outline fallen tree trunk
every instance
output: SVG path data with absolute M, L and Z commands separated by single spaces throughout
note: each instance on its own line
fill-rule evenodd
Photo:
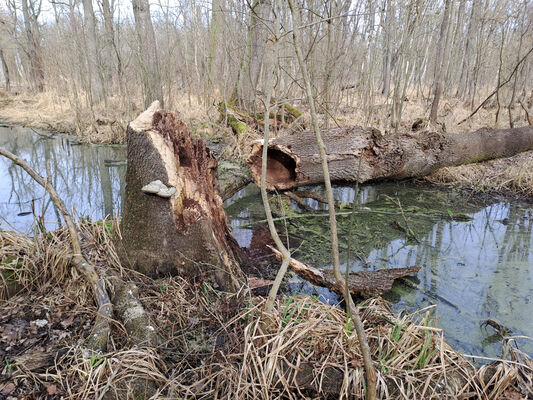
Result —
M 414 266 L 403 268 L 389 268 L 372 271 L 361 271 L 348 274 L 348 286 L 351 294 L 358 295 L 366 298 L 380 295 L 391 290 L 393 284 L 396 279 L 413 274 L 419 271 L 420 267 Z M 321 270 L 307 265 L 295 259 L 291 258 L 289 262 L 289 266 L 297 275 L 313 284 L 317 286 L 325 287 L 343 296 L 342 288 L 341 288 L 334 276 L 333 271 L 327 270 Z M 270 246 L 268 246 L 274 253 L 277 259 L 281 260 L 281 252 Z
M 178 274 L 211 282 L 216 289 L 234 291 L 240 286 L 241 272 L 237 261 L 240 257 L 240 249 L 231 232 L 217 185 L 217 161 L 211 154 L 202 140 L 194 142 L 185 124 L 173 114 L 159 109 L 159 102 L 154 102 L 146 111 L 128 125 L 127 132 L 128 154 L 125 203 L 121 225 L 122 239 L 118 246 L 122 262 L 141 272 L 151 276 L 174 275 Z
M 381 179 L 401 179 L 426 175 L 440 168 L 483 161 L 491 159 L 505 157 L 533 149 L 533 126 L 498 130 L 482 129 L 468 134 L 442 134 L 434 132 L 410 133 L 394 135 L 382 135 L 378 130 L 355 127 L 331 129 L 323 132 L 323 138 L 326 145 L 329 168 L 332 181 L 365 181 Z M 270 139 L 268 146 L 267 190 L 283 190 L 305 185 L 322 183 L 324 179 L 317 145 L 312 132 L 305 132 L 301 134 Z M 256 141 L 247 162 L 251 169 L 254 182 L 260 186 L 262 150 L 263 141 Z

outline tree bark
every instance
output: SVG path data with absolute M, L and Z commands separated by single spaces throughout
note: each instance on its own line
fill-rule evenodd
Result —
M 128 159 L 124 213 L 121 224 L 122 240 L 118 245 L 120 256 L 123 262 L 143 273 L 154 276 L 179 274 L 208 281 L 216 288 L 232 291 L 239 287 L 241 272 L 237 262 L 240 256 L 240 249 L 232 235 L 217 186 L 217 163 L 201 139 L 194 143 L 186 126 L 172 113 L 160 110 L 158 102 L 154 103 L 127 127 Z M 148 193 L 145 186 L 158 179 L 171 190 L 164 195 Z
M 143 87 L 144 106 L 147 107 L 154 101 L 160 101 L 163 105 L 163 99 L 160 68 L 154 30 L 151 18 L 149 4 L 148 0 L 132 0 L 133 11 L 135 22 L 135 28 L 137 33 L 141 68 L 141 76 Z
M 402 179 L 427 175 L 440 168 L 483 161 L 490 159 L 505 157 L 533 149 L 533 126 L 519 128 L 496 130 L 484 129 L 465 134 L 442 134 L 434 132 L 410 133 L 384 136 L 377 130 L 358 127 L 338 128 L 323 132 L 324 140 L 327 145 L 328 162 L 332 181 L 365 181 L 381 179 Z M 324 179 L 318 149 L 312 132 L 305 132 L 299 135 L 274 138 L 269 141 L 268 157 L 267 190 L 283 190 L 305 185 L 322 183 Z M 253 146 L 251 154 L 247 161 L 252 171 L 252 176 L 256 184 L 260 185 L 262 141 L 256 141 Z M 362 157 L 360 168 L 358 161 Z
M 37 91 L 42 92 L 44 89 L 44 66 L 40 42 L 40 34 L 37 20 L 37 16 L 34 9 L 28 5 L 28 0 L 22 0 L 22 9 L 25 29 L 25 33 L 28 44 L 27 53 L 29 60 L 31 73 L 30 73 L 31 81 Z M 30 7 L 32 12 L 30 15 Z
M 267 23 L 270 14 L 271 4 L 271 0 L 254 0 L 250 7 L 250 26 L 248 32 L 247 46 L 239 76 L 236 89 L 236 96 L 243 106 L 243 108 L 252 109 L 254 104 L 257 89 L 263 64 L 263 59 L 268 36 Z
M 416 266 L 401 268 L 386 268 L 373 271 L 360 271 L 348 274 L 347 284 L 351 294 L 367 298 L 381 295 L 390 291 L 395 280 L 402 277 L 417 273 L 421 268 Z M 325 287 L 340 295 L 344 295 L 344 287 L 340 286 L 332 270 L 321 270 L 303 263 L 291 257 L 289 263 L 289 267 L 299 276 L 316 286 Z M 279 261 L 283 258 L 281 252 L 268 245 Z
M 449 20 L 451 5 L 451 0 L 446 0 L 445 5 L 442 23 L 441 26 L 439 39 L 437 44 L 437 48 L 435 70 L 435 82 L 434 97 L 431 108 L 429 119 L 431 123 L 435 123 L 437 120 L 437 115 L 442 89 L 443 67 L 444 58 L 447 52 L 447 40 Z
M 96 104 L 100 102 L 103 96 L 104 88 L 102 77 L 100 73 L 100 66 L 96 30 L 96 24 L 92 2 L 92 0 L 83 0 L 83 5 L 85 26 L 87 34 L 85 35 L 87 48 L 86 54 L 91 96 L 91 104 Z
M 5 88 L 6 92 L 10 92 L 10 75 L 8 65 L 4 56 L 3 49 L 0 48 L 0 61 L 2 65 L 2 69 L 5 81 Z

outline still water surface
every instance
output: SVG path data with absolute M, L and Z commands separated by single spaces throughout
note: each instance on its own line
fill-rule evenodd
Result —
M 353 219 L 350 215 L 339 215 L 339 230 L 343 267 L 355 271 L 359 270 L 416 265 L 423 267 L 416 276 L 396 283 L 391 293 L 385 297 L 398 309 L 414 310 L 430 305 L 436 305 L 438 316 L 437 325 L 445 329 L 447 339 L 460 350 L 469 354 L 495 356 L 501 355 L 501 344 L 491 328 L 479 328 L 482 321 L 492 318 L 513 331 L 513 335 L 533 336 L 533 206 L 527 203 L 501 198 L 470 196 L 455 190 L 415 186 L 403 183 L 385 183 L 360 186 L 357 196 L 358 210 Z M 126 148 L 121 146 L 78 145 L 74 138 L 62 135 L 40 136 L 30 129 L 18 127 L 0 127 L 0 146 L 22 157 L 43 176 L 49 176 L 69 209 L 75 209 L 78 216 L 90 216 L 96 220 L 110 214 L 120 214 L 125 181 Z M 0 228 L 31 233 L 35 215 L 43 215 L 49 229 L 58 225 L 59 215 L 43 190 L 21 169 L 0 156 Z M 290 203 L 276 203 L 278 214 L 288 217 L 278 222 L 279 231 L 289 236 L 295 258 L 321 268 L 331 268 L 328 223 L 324 205 L 308 199 L 307 205 L 315 211 L 304 211 Z M 252 185 L 237 194 L 225 203 L 235 235 L 242 247 L 250 246 L 259 229 L 264 229 L 264 214 L 258 190 Z M 337 296 L 322 288 L 316 288 L 294 277 L 290 282 L 291 290 L 311 293 L 331 302 L 339 302 Z M 355 188 L 336 186 L 335 198 L 347 204 L 354 199 Z M 533 341 L 519 338 L 518 343 L 523 350 L 533 355 Z M 405 220 L 415 237 L 407 238 L 395 223 L 405 226 Z M 348 246 L 352 255 L 347 260 Z

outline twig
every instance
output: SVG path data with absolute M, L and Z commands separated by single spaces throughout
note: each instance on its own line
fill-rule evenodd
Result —
M 465 118 L 456 125 L 460 125 L 469 119 L 477 113 L 481 107 L 483 107 L 486 103 L 491 98 L 498 92 L 500 88 L 506 85 L 512 79 L 513 75 L 517 72 L 518 68 L 525 60 L 529 55 L 529 54 L 533 52 L 533 46 L 518 62 L 515 66 L 513 70 L 507 79 L 502 83 L 480 104 L 469 116 Z
M 268 146 L 263 146 L 261 183 L 260 187 L 262 199 L 271 235 L 277 247 L 283 255 L 282 260 L 282 264 L 279 269 L 272 286 L 269 292 L 267 300 L 265 304 L 265 314 L 268 315 L 272 313 L 274 302 L 282 280 L 287 270 L 290 259 L 290 252 L 283 244 L 279 236 L 275 227 L 269 202 L 266 190 L 267 156 Z M 270 112 L 270 103 L 273 89 L 274 63 L 278 57 L 278 41 L 280 29 L 280 0 L 276 0 L 274 7 L 275 18 L 274 25 L 273 58 L 270 70 L 267 75 L 265 114 L 264 135 L 264 143 L 268 143 L 269 138 L 270 120 L 269 116 Z
M 41 177 L 27 162 L 6 150 L 0 148 L 0 155 L 9 159 L 22 168 L 40 185 L 48 192 L 52 201 L 62 215 L 69 233 L 71 244 L 72 254 L 71 263 L 86 280 L 92 285 L 98 308 L 97 318 L 90 337 L 89 346 L 96 350 L 105 350 L 107 346 L 107 341 L 110 331 L 109 322 L 112 318 L 112 304 L 105 289 L 104 281 L 98 275 L 93 265 L 87 261 L 81 253 L 81 247 L 76 226 L 73 221 L 63 201 L 48 179 Z
M 401 227 L 398 223 L 398 227 L 403 228 L 406 235 L 414 240 L 418 243 L 422 243 L 420 241 L 415 234 L 410 228 L 406 217 L 399 199 L 394 199 L 389 196 L 384 196 L 398 206 L 400 212 L 405 224 L 405 228 Z
M 530 117 L 529 112 L 527 108 L 523 103 L 522 100 L 519 100 L 519 103 L 525 112 L 527 121 L 530 126 L 533 125 L 533 118 Z

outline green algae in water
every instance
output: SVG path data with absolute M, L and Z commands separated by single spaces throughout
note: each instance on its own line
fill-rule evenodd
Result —
M 413 311 L 432 304 L 437 304 L 438 326 L 445 329 L 445 337 L 458 349 L 469 354 L 497 357 L 501 356 L 502 343 L 494 338 L 494 329 L 480 326 L 486 319 L 494 319 L 517 335 L 533 336 L 533 319 L 529 317 L 533 299 L 533 205 L 504 199 L 463 195 L 460 191 L 441 188 L 418 186 L 401 183 L 385 183 L 373 185 L 363 185 L 358 196 L 359 206 L 352 231 L 353 236 L 352 258 L 348 267 L 351 271 L 416 265 L 423 267 L 416 277 L 409 277 L 396 283 L 386 299 L 394 302 L 394 309 Z M 307 200 L 308 205 L 317 210 L 317 215 L 312 215 L 293 204 L 292 209 L 299 216 L 278 222 L 280 232 L 288 229 L 295 258 L 319 268 L 331 269 L 331 246 L 327 213 L 327 207 L 313 200 Z M 247 198 L 248 205 L 258 201 L 250 218 L 242 217 L 247 213 L 234 205 L 229 208 L 232 221 L 238 220 L 234 227 L 262 219 L 260 197 Z M 350 215 L 338 215 L 338 223 L 342 268 L 345 268 Z M 293 278 L 290 287 L 315 295 L 334 303 L 340 300 L 336 295 Z M 354 192 L 351 187 L 336 186 L 334 190 L 336 200 L 346 203 L 346 208 L 341 213 L 351 208 Z M 253 239 L 254 230 L 254 224 L 244 229 L 233 229 L 238 239 L 244 246 Z M 397 205 L 399 199 L 408 225 L 420 243 L 406 237 L 405 233 L 396 228 L 394 222 L 405 227 L 404 218 Z M 532 341 L 518 339 L 521 350 L 533 355 Z M 323 191 L 322 187 L 314 187 L 314 191 Z

